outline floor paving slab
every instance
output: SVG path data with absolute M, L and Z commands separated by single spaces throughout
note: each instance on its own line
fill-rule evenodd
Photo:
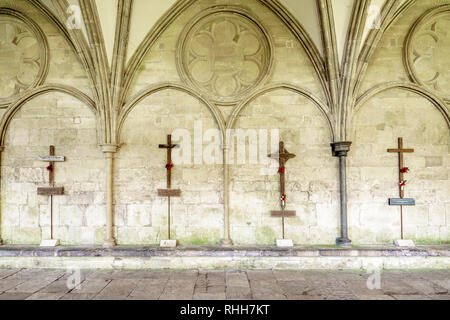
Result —
M 68 292 L 74 288 L 69 287 L 70 285 L 66 279 L 63 280 L 58 280 L 51 283 L 47 286 L 43 288 L 38 292 L 43 293 L 62 293 L 64 294 Z
M 367 285 L 368 274 L 359 272 L 325 271 L 308 271 L 232 270 L 152 271 L 148 270 L 126 271 L 82 270 L 85 275 L 78 288 L 72 290 L 66 286 L 71 273 L 66 271 L 42 269 L 26 269 L 4 272 L 0 269 L 1 274 L 10 274 L 6 278 L 0 279 L 0 299 L 21 300 L 25 299 L 66 300 L 86 300 L 90 299 L 103 300 L 186 300 L 196 299 L 206 300 L 221 299 L 243 300 L 262 299 L 319 300 L 385 300 L 400 299 L 405 300 L 414 299 L 450 300 L 448 276 L 450 272 L 438 270 L 414 272 L 406 271 L 387 271 L 380 274 L 381 289 L 370 290 Z
M 423 295 L 393 295 L 393 297 L 397 300 L 432 300 L 429 296 Z
M 2 279 L 4 280 L 0 280 L 0 293 L 7 291 L 17 286 L 25 281 L 26 280 L 20 279 Z
M 357 295 L 358 299 L 363 300 L 396 300 L 392 296 L 380 294 L 381 295 Z
M 250 287 L 240 286 L 227 286 L 226 289 L 226 295 L 227 299 L 233 300 L 246 299 L 251 299 L 252 297 Z
M 96 294 L 90 293 L 71 293 L 73 292 L 66 294 L 59 299 L 62 300 L 90 300 L 94 298 Z
M 74 288 L 72 292 L 74 293 L 81 294 L 96 294 L 103 290 L 109 283 L 109 282 L 113 280 L 99 279 L 94 279 L 90 278 L 92 279 L 87 279 L 84 281 L 80 283 L 79 287 Z
M 5 292 L 1 294 L 0 295 L 0 300 L 24 300 L 32 294 L 30 293 L 17 293 Z
M 385 280 L 384 277 L 381 283 L 381 289 L 385 294 L 390 295 L 412 295 L 420 293 L 420 291 L 409 285 L 405 282 L 401 280 Z
M 124 279 L 113 279 L 100 291 L 98 295 L 101 296 L 125 296 L 125 297 L 129 296 L 131 292 L 135 289 L 137 285 L 137 281 L 136 280 Z
M 13 293 L 17 293 L 15 292 L 22 293 L 34 293 L 42 289 L 52 283 L 55 280 L 37 280 L 31 279 L 33 280 L 27 280 L 13 288 L 9 289 L 8 292 Z
M 8 277 L 20 271 L 22 269 L 0 269 L 0 279 L 3 279 Z
M 287 295 L 287 299 L 290 300 L 324 300 L 324 298 L 320 296 L 301 295 L 300 295 Z
M 274 271 L 273 274 L 276 280 L 279 281 L 299 281 L 303 280 L 304 282 L 305 278 L 304 276 L 301 272 L 297 271 Z
M 193 295 L 193 300 L 226 300 L 226 296 L 225 292 L 221 292 L 223 293 L 197 293 Z
M 58 300 L 66 293 L 61 292 L 57 293 L 51 293 L 37 292 L 27 298 L 26 300 Z

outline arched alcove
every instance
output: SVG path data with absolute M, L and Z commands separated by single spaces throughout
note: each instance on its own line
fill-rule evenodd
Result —
M 230 206 L 231 236 L 237 244 L 273 244 L 277 238 L 281 238 L 281 219 L 270 216 L 270 210 L 279 210 L 280 204 L 278 165 L 277 160 L 269 160 L 267 154 L 278 152 L 278 141 L 274 141 L 274 150 L 271 150 L 271 138 L 266 144 L 267 152 L 262 151 L 261 140 L 278 131 L 280 139 L 284 141 L 286 149 L 297 156 L 287 162 L 286 171 L 287 210 L 296 210 L 296 217 L 286 219 L 286 236 L 296 243 L 318 243 L 329 244 L 334 243 L 338 225 L 338 182 L 336 178 L 338 174 L 336 161 L 330 156 L 330 142 L 333 136 L 329 121 L 322 110 L 318 101 L 297 89 L 287 86 L 267 90 L 263 90 L 261 94 L 254 97 L 235 114 L 236 118 L 233 129 L 241 129 L 250 136 L 256 135 L 258 145 L 258 155 L 256 163 L 250 163 L 251 140 L 246 138 L 246 150 L 245 163 L 239 162 L 238 147 L 233 151 L 235 160 L 230 166 Z
M 57 155 L 65 156 L 67 161 L 55 164 L 55 185 L 64 187 L 64 195 L 54 196 L 53 211 L 54 238 L 60 239 L 62 244 L 84 244 L 101 243 L 104 238 L 105 229 L 104 198 L 104 164 L 103 155 L 97 145 L 97 120 L 92 108 L 74 97 L 54 90 L 50 90 L 30 100 L 26 100 L 15 108 L 5 127 L 3 144 L 5 148 L 2 154 L 1 181 L 2 208 L 1 206 L 2 237 L 5 243 L 24 244 L 38 244 L 43 239 L 50 238 L 50 213 L 48 196 L 37 196 L 37 186 L 48 186 L 47 163 L 38 161 L 38 155 L 48 155 L 50 144 L 55 146 Z
M 122 244 L 141 244 L 156 243 L 167 237 L 167 198 L 158 197 L 157 188 L 166 188 L 166 149 L 160 149 L 157 145 L 166 143 L 168 134 L 172 134 L 173 143 L 181 143 L 181 149 L 172 151 L 184 155 L 186 151 L 185 147 L 189 148 L 190 156 L 181 162 L 173 155 L 172 188 L 181 188 L 181 198 L 171 198 L 171 236 L 178 240 L 180 244 L 217 244 L 222 236 L 223 224 L 223 166 L 219 163 L 207 163 L 199 150 L 204 154 L 211 143 L 203 139 L 206 132 L 215 132 L 217 139 L 215 145 L 218 152 L 217 156 L 221 159 L 221 132 L 214 116 L 214 111 L 198 98 L 177 87 L 142 92 L 142 99 L 136 99 L 136 104 L 129 109 L 121 124 L 120 138 L 121 144 L 115 163 L 115 182 L 116 216 L 115 220 L 118 242 Z M 184 138 L 176 142 L 177 134 L 181 134 Z
M 406 88 L 394 87 L 385 89 L 369 97 L 359 104 L 353 119 L 352 139 L 353 143 L 348 159 L 349 230 L 352 240 L 357 243 L 388 243 L 400 236 L 400 208 L 388 206 L 388 198 L 398 197 L 398 160 L 396 155 L 388 153 L 386 149 L 397 147 L 397 137 L 404 137 L 404 147 L 415 149 L 415 152 L 404 156 L 405 165 L 411 170 L 406 176 L 405 196 L 417 199 L 414 207 L 404 207 L 404 227 L 405 237 L 422 242 L 447 240 L 449 236 L 449 228 L 445 210 L 448 204 L 449 141 L 449 129 L 443 113 L 432 99 L 423 92 Z

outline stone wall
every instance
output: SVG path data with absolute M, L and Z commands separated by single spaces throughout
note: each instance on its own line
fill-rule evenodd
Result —
M 356 115 L 352 138 L 354 142 L 348 159 L 349 171 L 349 222 L 351 239 L 359 243 L 376 243 L 389 242 L 400 235 L 400 207 L 389 207 L 387 198 L 398 198 L 398 155 L 386 152 L 388 148 L 397 148 L 397 137 L 403 137 L 404 148 L 413 148 L 416 152 L 404 155 L 404 163 L 411 171 L 404 176 L 407 181 L 405 189 L 405 197 L 416 198 L 416 206 L 403 208 L 404 232 L 405 237 L 425 242 L 449 240 L 449 196 L 450 185 L 449 174 L 450 162 L 448 129 L 442 115 L 430 102 L 423 98 L 403 90 L 395 89 L 381 93 L 363 105 Z
M 279 209 L 279 180 L 276 161 L 267 158 L 272 140 L 266 142 L 267 152 L 260 151 L 255 163 L 250 163 L 250 152 L 265 134 L 277 129 L 288 151 L 297 155 L 287 163 L 287 209 L 296 211 L 296 217 L 286 219 L 286 235 L 297 244 L 334 244 L 339 232 L 339 197 L 338 160 L 331 156 L 330 142 L 334 141 L 328 119 L 317 105 L 325 106 L 325 97 L 318 78 L 307 54 L 288 27 L 271 11 L 259 1 L 223 0 L 213 1 L 199 0 L 182 12 L 157 38 L 134 75 L 125 106 L 130 107 L 117 134 L 120 146 L 114 157 L 114 231 L 119 244 L 155 244 L 167 236 L 167 198 L 157 197 L 157 188 L 166 188 L 166 151 L 158 148 L 172 132 L 175 144 L 187 141 L 174 139 L 178 133 L 185 133 L 191 140 L 189 161 L 174 160 L 172 187 L 182 189 L 181 198 L 171 198 L 172 218 L 172 236 L 182 244 L 217 244 L 224 236 L 225 191 L 224 168 L 220 161 L 223 141 L 218 138 L 211 144 L 213 130 L 224 129 L 239 104 L 243 107 L 231 129 L 242 129 L 259 140 L 246 139 L 245 163 L 238 163 L 239 153 L 233 148 L 234 161 L 229 164 L 230 217 L 231 237 L 235 244 L 271 245 L 281 234 L 281 219 L 270 217 L 270 211 Z M 396 146 L 398 137 L 403 137 L 406 147 L 415 148 L 415 153 L 405 155 L 405 163 L 410 169 L 405 195 L 416 198 L 416 206 L 404 208 L 405 236 L 423 242 L 448 242 L 450 238 L 449 131 L 447 123 L 430 96 L 448 99 L 448 37 L 442 36 L 435 62 L 430 69 L 440 71 L 439 86 L 433 89 L 433 83 L 416 84 L 432 93 L 428 98 L 406 89 L 390 89 L 373 95 L 355 108 L 347 138 L 353 142 L 348 159 L 349 238 L 356 244 L 385 244 L 399 237 L 399 208 L 387 206 L 388 197 L 397 197 L 397 156 L 385 151 Z M 105 193 L 106 170 L 104 156 L 101 151 L 100 117 L 84 103 L 66 94 L 49 92 L 25 102 L 7 128 L 1 167 L 1 237 L 5 243 L 36 244 L 49 236 L 49 198 L 36 194 L 36 187 L 47 185 L 46 163 L 36 161 L 37 155 L 48 154 L 48 145 L 55 145 L 57 155 L 66 155 L 66 162 L 56 164 L 56 185 L 65 187 L 65 195 L 54 197 L 55 236 L 65 244 L 102 244 L 106 234 Z M 434 6 L 432 1 L 418 1 L 388 29 L 370 61 L 359 90 L 359 96 L 377 85 L 394 82 L 413 83 L 405 59 L 412 53 L 404 48 L 410 28 L 425 11 Z M 41 86 L 54 83 L 71 86 L 93 97 L 86 74 L 79 59 L 60 31 L 27 1 L 0 1 L 29 17 L 41 28 L 48 44 L 48 71 Z M 16 71 L 3 74 L 7 89 L 14 87 Z M 422 79 L 428 67 L 417 66 L 417 79 Z M 133 105 L 129 102 L 147 90 L 149 94 Z M 215 158 L 209 163 L 205 153 L 215 152 Z M 193 145 L 203 148 L 203 155 L 197 155 Z M 421 28 L 410 42 L 420 41 Z M 0 57 L 1 65 L 7 65 L 6 55 Z M 0 115 L 5 115 L 9 109 L 0 109 Z M 182 148 L 173 154 L 188 151 Z
M 54 234 L 64 244 L 83 244 L 102 243 L 105 236 L 104 182 L 105 176 L 103 155 L 97 146 L 96 122 L 94 113 L 76 99 L 61 93 L 52 93 L 38 97 L 25 104 L 15 116 L 10 125 L 6 137 L 5 149 L 2 154 L 1 198 L 2 226 L 2 237 L 5 243 L 39 244 L 42 239 L 50 239 L 50 219 L 49 196 L 37 196 L 37 186 L 48 186 L 47 162 L 37 161 L 37 155 L 49 155 L 49 145 L 55 145 L 55 153 L 66 157 L 66 162 L 55 162 L 55 186 L 63 186 L 66 194 L 59 196 L 53 196 Z
M 273 129 L 279 131 L 279 136 L 285 143 L 285 149 L 297 156 L 286 163 L 286 182 L 287 210 L 296 210 L 296 217 L 285 219 L 286 236 L 298 243 L 312 244 L 317 243 L 333 243 L 338 230 L 338 203 L 337 162 L 330 155 L 330 145 L 331 133 L 324 116 L 308 99 L 288 90 L 276 90 L 258 97 L 243 110 L 234 128 L 245 130 L 256 130 L 267 129 L 269 136 Z M 257 164 L 251 164 L 247 156 L 245 164 L 240 164 L 237 158 L 231 170 L 231 236 L 236 243 L 253 244 L 273 244 L 275 238 L 282 238 L 281 218 L 270 217 L 270 210 L 280 210 L 280 203 L 278 161 L 266 158 L 268 154 L 278 152 L 278 146 L 275 140 L 275 149 L 271 150 L 268 142 L 268 152 L 261 152 Z M 246 147 L 249 154 L 250 144 L 248 139 Z M 257 137 L 262 140 L 264 134 Z
M 349 169 L 348 191 L 349 205 L 349 233 L 352 240 L 359 243 L 390 243 L 392 239 L 400 237 L 400 207 L 389 207 L 387 199 L 391 197 L 398 197 L 398 155 L 386 153 L 388 148 L 397 148 L 397 137 L 403 137 L 405 148 L 415 148 L 415 153 L 404 155 L 405 166 L 409 167 L 411 171 L 404 177 L 408 180 L 404 196 L 416 199 L 416 206 L 403 208 L 404 236 L 425 243 L 440 241 L 447 242 L 450 238 L 449 228 L 450 224 L 450 186 L 449 182 L 450 152 L 449 128 L 442 114 L 430 100 L 406 89 L 391 89 L 374 95 L 355 111 L 350 139 L 353 143 L 348 161 Z M 427 11 L 439 5 L 450 4 L 450 1 L 417 1 L 385 34 L 368 65 L 367 73 L 361 84 L 360 95 L 378 85 L 397 83 L 409 83 L 412 76 L 416 76 L 420 80 L 423 76 L 428 77 L 435 72 L 440 72 L 439 84 L 450 76 L 448 69 L 448 55 L 443 58 L 450 45 L 450 40 L 441 29 L 448 21 L 449 13 L 438 19 L 430 17 L 424 28 L 420 27 L 411 36 L 411 43 L 408 47 L 407 37 L 413 24 Z M 413 50 L 418 54 L 430 44 L 429 38 L 423 36 L 423 31 L 435 22 L 436 33 L 440 33 L 438 42 L 429 53 L 430 60 L 414 58 L 420 63 L 427 61 L 424 67 L 413 62 L 415 74 L 410 73 L 407 61 Z M 448 85 L 430 92 L 440 97 L 446 97 L 448 93 Z M 427 67 L 427 74 L 419 73 Z M 429 88 L 433 86 L 423 85 Z
M 218 127 L 209 109 L 196 99 L 187 94 L 170 89 L 156 93 L 137 104 L 127 117 L 121 133 L 121 148 L 117 155 L 115 165 L 115 195 L 116 207 L 115 218 L 119 243 L 135 244 L 158 243 L 160 239 L 167 239 L 167 198 L 157 197 L 157 189 L 166 189 L 166 149 L 159 149 L 158 144 L 167 144 L 167 134 L 173 134 L 173 143 L 181 143 L 180 149 L 173 149 L 172 189 L 181 189 L 181 198 L 171 197 L 171 236 L 183 244 L 195 244 L 218 243 L 222 233 L 223 225 L 223 170 L 220 164 L 204 164 L 202 154 L 199 162 L 193 157 L 198 157 L 193 150 L 194 138 L 199 140 L 195 143 L 201 145 L 204 152 L 210 143 L 203 139 L 208 130 Z M 176 129 L 184 129 L 192 143 L 185 147 L 188 142 L 176 137 Z M 184 162 L 178 159 L 186 155 Z M 195 135 L 194 128 L 198 128 Z

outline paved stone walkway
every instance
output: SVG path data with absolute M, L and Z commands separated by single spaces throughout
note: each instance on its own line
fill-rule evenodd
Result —
M 427 299 L 450 300 L 450 270 L 430 271 L 392 271 L 379 274 L 370 274 L 363 271 L 358 272 L 322 271 L 284 271 L 258 270 L 238 271 L 234 270 L 220 271 L 201 270 L 183 271 L 120 271 L 86 270 L 76 273 L 60 270 L 36 269 L 0 269 L 0 299 L 12 300 L 33 299 L 58 300 L 74 299 L 97 299 L 181 300 L 200 299 L 204 300 L 247 299 L 307 300 L 316 299 L 374 299 L 378 300 Z M 81 279 L 79 287 L 71 289 L 74 285 L 77 278 Z M 367 284 L 368 280 L 371 287 L 379 285 L 379 289 L 369 289 Z

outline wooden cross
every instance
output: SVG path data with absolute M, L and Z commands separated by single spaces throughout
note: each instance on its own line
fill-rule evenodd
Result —
M 415 149 L 403 149 L 403 138 L 399 137 L 398 140 L 398 149 L 388 149 L 387 151 L 390 153 L 398 153 L 399 169 L 399 190 L 400 198 L 404 198 L 404 191 L 402 187 L 400 185 L 404 180 L 404 173 L 400 170 L 404 167 L 403 156 L 404 153 L 413 153 Z
M 295 155 L 288 152 L 284 147 L 284 142 L 280 140 L 279 145 L 279 152 L 271 155 L 269 153 L 268 157 L 275 159 L 278 159 L 279 163 L 279 168 L 284 168 L 279 172 L 280 176 L 280 199 L 281 211 L 271 211 L 271 217 L 282 217 L 282 234 L 284 240 L 285 238 L 285 217 L 291 217 L 296 215 L 295 211 L 285 211 L 286 201 L 282 199 L 285 195 L 285 168 L 284 170 L 285 165 L 288 160 L 295 157 Z
M 172 149 L 178 147 L 178 144 L 172 144 L 171 139 L 171 135 L 167 135 L 167 144 L 159 144 L 159 148 L 163 148 L 167 149 L 167 162 L 166 166 L 167 176 L 167 189 L 158 189 L 158 196 L 168 197 L 168 239 L 170 239 L 170 197 L 181 197 L 181 189 L 171 189 L 171 171 L 172 167 L 168 167 L 169 165 L 173 165 L 171 157 Z
M 400 205 L 401 225 L 401 239 L 403 239 L 403 205 L 415 205 L 415 199 L 404 199 L 404 190 L 401 185 L 404 180 L 404 174 L 401 169 L 404 168 L 403 155 L 405 153 L 413 153 L 415 149 L 403 149 L 403 138 L 399 136 L 398 141 L 398 149 L 388 149 L 387 151 L 390 153 L 398 153 L 399 180 L 399 193 L 400 199 L 393 198 L 389 199 L 389 205 Z
M 65 156 L 55 156 L 55 147 L 51 145 L 49 148 L 49 156 L 38 156 L 39 161 L 49 162 L 47 169 L 49 173 L 49 187 L 38 187 L 37 191 L 38 195 L 48 195 L 50 198 L 50 207 L 51 229 L 51 239 L 53 239 L 53 195 L 60 195 L 64 194 L 64 187 L 54 187 L 54 162 L 65 162 Z

